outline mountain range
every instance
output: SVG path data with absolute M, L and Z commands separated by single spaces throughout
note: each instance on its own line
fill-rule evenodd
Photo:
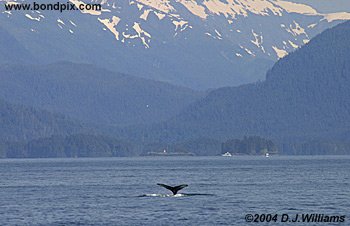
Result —
M 81 157 L 138 155 L 170 148 L 176 152 L 200 155 L 218 155 L 223 143 L 249 137 L 259 140 L 274 141 L 283 154 L 348 154 L 350 127 L 350 93 L 348 88 L 350 84 L 350 21 L 325 29 L 347 18 L 347 13 L 322 15 L 305 6 L 289 4 L 284 1 L 262 0 L 259 5 L 248 0 L 236 1 L 244 4 L 250 11 L 229 7 L 230 11 L 224 7 L 234 1 L 227 1 L 220 5 L 219 1 L 199 1 L 207 7 L 204 14 L 197 15 L 198 11 L 183 6 L 193 1 L 159 1 L 144 1 L 124 2 L 124 8 L 110 2 L 102 2 L 103 12 L 63 12 L 57 28 L 48 22 L 58 16 L 54 13 L 40 16 L 35 20 L 32 14 L 24 14 L 25 20 L 20 16 L 25 12 L 7 12 L 0 14 L 0 20 L 9 20 L 0 24 L 0 58 L 4 62 L 0 66 L 0 157 Z M 296 17 L 303 17 L 305 22 L 312 18 L 321 19 L 316 25 L 310 26 L 307 34 L 300 33 L 294 37 L 311 38 L 287 52 L 269 69 L 281 52 L 277 50 L 274 57 L 266 46 L 260 46 L 261 53 L 245 51 L 247 55 L 235 56 L 242 61 L 229 61 L 238 66 L 233 69 L 214 54 L 230 51 L 229 35 L 224 36 L 217 28 L 216 39 L 206 33 L 206 39 L 201 39 L 194 26 L 182 24 L 174 37 L 164 43 L 171 49 L 153 48 L 158 39 L 131 38 L 129 45 L 115 35 L 110 37 L 111 28 L 107 22 L 101 19 L 103 15 L 125 12 L 121 9 L 132 9 L 136 4 L 134 15 L 152 7 L 146 16 L 134 18 L 153 25 L 186 17 L 180 9 L 188 10 L 186 18 L 198 18 L 198 28 L 210 21 L 217 25 L 226 23 L 228 18 L 235 17 L 234 24 L 256 18 L 247 28 L 268 19 L 271 26 L 274 20 L 292 19 L 299 28 L 285 27 L 288 37 L 291 33 L 305 32 Z M 218 66 L 242 83 L 235 70 L 248 72 L 258 76 L 248 84 L 232 86 L 235 82 L 227 80 L 223 71 L 217 70 Z M 147 68 L 148 60 L 154 58 L 157 51 L 167 61 L 172 61 L 156 75 L 151 67 Z M 226 85 L 220 88 L 198 91 L 177 85 L 182 78 L 195 81 L 198 86 L 187 85 L 198 89 Z M 63 17 L 86 18 L 86 21 L 70 20 L 70 24 L 78 29 L 68 33 L 72 36 L 65 35 Z M 161 10 L 165 16 L 151 23 L 152 13 L 157 16 L 155 9 Z M 101 33 L 96 32 L 93 21 L 97 19 L 96 25 L 110 27 Z M 35 22 L 43 32 L 25 31 Z M 280 12 L 269 4 L 287 4 Z M 269 30 L 271 40 L 281 37 L 273 30 Z M 167 38 L 166 22 L 160 35 Z M 268 10 L 256 11 L 265 4 L 269 6 Z M 166 78 L 172 73 L 178 74 L 171 81 Z M 74 36 L 81 26 L 86 26 L 78 36 Z M 287 12 L 286 8 L 291 7 L 299 12 Z M 119 37 L 124 37 L 127 33 L 118 30 Z M 88 32 L 99 37 L 92 41 Z M 265 73 L 263 80 L 257 80 L 260 73 Z M 187 33 L 192 35 L 192 39 L 181 36 Z M 247 37 L 233 41 L 248 41 Z M 185 45 L 183 40 L 193 40 Z M 262 71 L 255 72 L 259 66 Z M 217 14 L 212 11 L 221 9 Z M 11 27 L 10 20 L 16 25 Z M 197 45 L 197 49 L 192 49 L 193 45 Z M 301 8 L 307 13 L 300 13 Z M 111 45 L 116 45 L 119 52 Z M 194 57 L 189 59 L 187 53 Z M 139 51 L 150 55 L 142 55 Z M 315 33 L 327 29 L 319 34 Z
M 227 87 L 214 90 L 205 97 L 191 105 L 177 116 L 166 122 L 141 129 L 137 129 L 139 138 L 145 137 L 156 142 L 177 142 L 198 137 L 209 137 L 221 140 L 246 136 L 255 135 L 271 138 L 282 146 L 285 144 L 316 141 L 350 141 L 348 136 L 350 129 L 350 40 L 346 37 L 350 37 L 350 22 L 346 22 L 324 32 L 313 39 L 308 44 L 278 61 L 267 74 L 266 81 L 254 83 L 237 87 Z M 129 130 L 135 131 L 135 127 Z M 121 132 L 126 133 L 127 129 Z
M 102 11 L 82 11 L 62 12 L 33 10 L 21 11 L 0 9 L 0 45 L 1 49 L 0 58 L 3 62 L 12 63 L 19 62 L 41 64 L 53 63 L 59 61 L 69 61 L 79 63 L 92 64 L 114 71 L 171 83 L 197 89 L 218 88 L 224 86 L 234 86 L 264 79 L 266 71 L 280 58 L 302 46 L 322 31 L 344 20 L 350 19 L 350 9 L 340 12 L 325 14 L 320 13 L 310 6 L 285 0 L 209 0 L 141 0 L 125 1 L 107 0 L 90 1 L 70 0 L 72 4 L 98 3 L 102 5 Z M 10 4 L 31 3 L 34 1 L 5 1 L 0 2 Z M 58 1 L 48 1 L 44 3 L 55 3 Z

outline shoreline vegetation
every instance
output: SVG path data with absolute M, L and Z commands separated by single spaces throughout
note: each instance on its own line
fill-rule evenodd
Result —
M 79 134 L 67 136 L 53 136 L 49 138 L 43 138 L 34 140 L 27 142 L 18 142 L 2 144 L 0 147 L 1 158 L 65 158 L 88 157 L 116 157 L 139 156 L 214 156 L 229 152 L 235 155 L 264 155 L 267 153 L 274 154 L 278 154 L 278 148 L 272 141 L 256 136 L 244 137 L 242 140 L 238 139 L 231 139 L 224 142 L 220 142 L 216 140 L 204 139 L 198 139 L 182 143 L 172 144 L 164 144 L 156 143 L 143 146 L 136 145 L 109 137 L 97 135 L 92 135 Z
M 49 138 L 38 139 L 27 142 L 16 142 L 0 144 L 0 158 L 73 158 L 96 157 L 125 157 L 148 156 L 219 156 L 228 152 L 234 156 L 243 155 L 249 156 L 280 155 L 343 155 L 349 152 L 350 143 L 338 143 L 322 141 L 316 141 L 305 143 L 296 143 L 284 146 L 282 150 L 271 140 L 256 136 L 246 136 L 241 139 L 231 139 L 221 142 L 217 140 L 204 138 L 180 143 L 173 144 L 155 143 L 142 146 L 126 142 L 109 137 L 97 135 L 76 134 L 68 136 L 53 136 Z

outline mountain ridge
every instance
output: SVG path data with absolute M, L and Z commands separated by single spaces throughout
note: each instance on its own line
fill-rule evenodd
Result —
M 119 127 L 134 124 L 148 124 L 165 120 L 176 114 L 186 106 L 202 96 L 202 92 L 196 92 L 190 89 L 168 84 L 163 82 L 155 81 L 112 72 L 105 69 L 90 65 L 65 62 L 38 66 L 14 66 L 10 65 L 4 66 L 0 66 L 0 97 L 12 103 L 15 103 L 66 115 L 81 122 Z
M 145 136 L 157 142 L 177 142 L 187 139 L 194 139 L 198 137 L 208 137 L 221 140 L 255 135 L 273 139 L 280 144 L 287 144 L 295 142 L 305 142 L 317 139 L 340 141 L 345 142 L 344 138 L 350 129 L 350 93 L 348 88 L 350 85 L 349 40 L 345 38 L 350 36 L 350 22 L 346 22 L 324 32 L 313 39 L 310 43 L 282 59 L 268 72 L 266 81 L 235 87 L 225 87 L 210 92 L 207 96 L 191 105 L 180 114 L 164 123 L 141 129 L 139 136 Z
M 205 1 L 163 0 L 153 1 L 140 0 L 131 2 L 105 1 L 92 1 L 92 3 L 102 3 L 103 10 L 99 12 L 88 12 L 64 13 L 37 11 L 22 12 L 18 11 L 5 12 L 0 15 L 1 26 L 33 55 L 38 59 L 33 62 L 50 63 L 61 60 L 83 63 L 92 63 L 107 69 L 202 90 L 229 85 L 233 86 L 263 80 L 266 72 L 275 61 L 305 44 L 313 37 L 325 29 L 331 27 L 348 18 L 348 13 L 334 14 L 328 16 L 318 13 L 308 6 L 281 1 L 263 0 L 258 3 L 251 1 Z M 83 2 L 74 0 L 73 3 L 78 4 Z M 197 9 L 203 7 L 203 11 Z

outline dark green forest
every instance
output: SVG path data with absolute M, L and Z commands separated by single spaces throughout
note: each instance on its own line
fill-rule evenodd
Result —
M 30 140 L 43 137 L 46 137 L 57 134 L 65 135 L 72 134 L 85 131 L 84 126 L 76 122 L 69 119 L 65 116 L 60 114 L 54 114 L 47 111 L 39 110 L 31 107 L 27 107 L 20 105 L 11 104 L 1 99 L 0 100 L 0 143 L 8 141 L 21 141 Z
M 257 136 L 251 136 L 249 137 L 244 137 L 242 140 L 238 139 L 232 139 L 228 140 L 222 144 L 222 150 L 221 148 L 222 153 L 230 152 L 231 154 L 246 155 L 263 155 L 267 153 L 272 154 L 276 154 L 278 153 L 278 149 L 274 143 L 270 140 L 265 139 Z
M 40 158 L 73 157 L 117 157 L 132 156 L 135 149 L 131 144 L 113 138 L 97 135 L 75 134 L 77 135 L 63 136 L 52 136 L 48 138 L 44 138 L 28 141 L 30 142 L 21 142 L 2 144 L 2 154 L 9 158 Z

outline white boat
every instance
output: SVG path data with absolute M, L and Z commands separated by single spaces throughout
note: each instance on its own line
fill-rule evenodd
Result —
M 266 152 L 265 157 L 268 158 L 270 157 L 268 152 L 267 154 Z
M 225 152 L 227 153 L 222 154 L 222 156 L 227 157 L 231 157 L 233 155 L 229 152 Z

